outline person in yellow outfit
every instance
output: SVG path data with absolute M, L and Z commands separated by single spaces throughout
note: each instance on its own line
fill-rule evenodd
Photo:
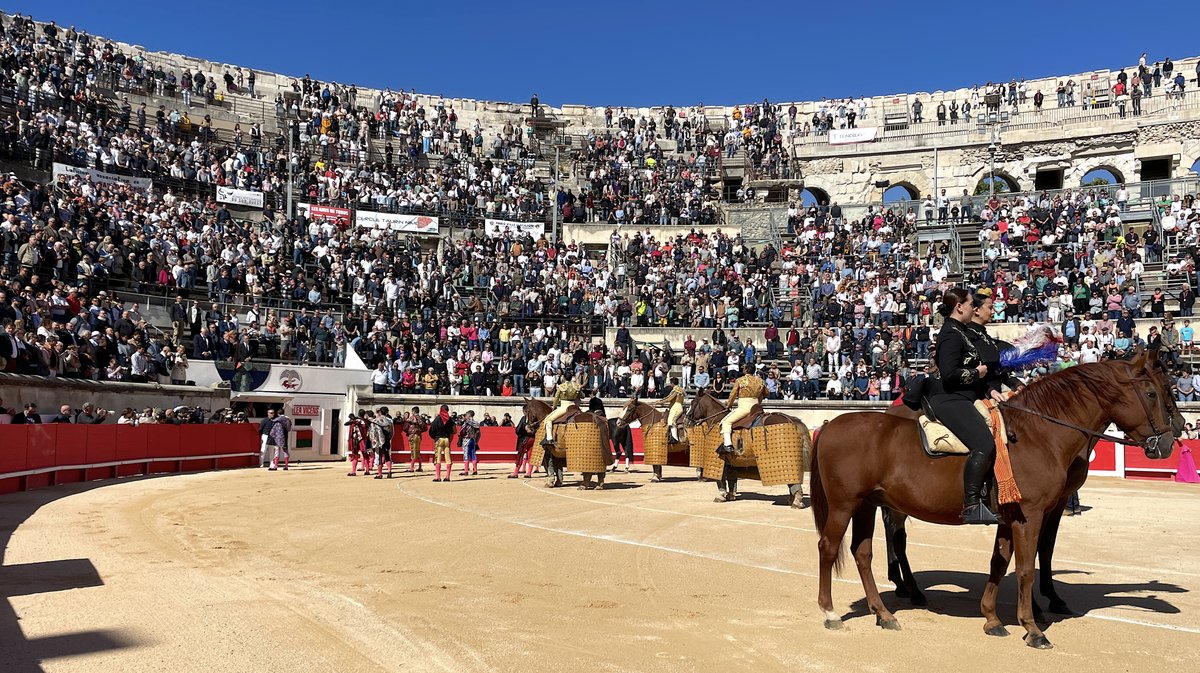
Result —
M 733 452 L 732 427 L 739 420 L 749 415 L 755 405 L 761 402 L 766 396 L 766 386 L 762 379 L 751 372 L 740 377 L 735 381 L 731 390 L 727 405 L 731 410 L 721 422 L 724 444 L 717 449 L 717 453 L 722 455 Z
M 678 378 L 671 378 L 672 388 L 668 395 L 661 400 L 659 404 L 668 407 L 667 421 L 668 433 L 668 444 L 679 444 L 677 426 L 678 419 L 683 415 L 684 409 L 683 404 L 686 398 L 685 390 L 679 383 Z
M 580 388 L 575 382 L 568 380 L 559 384 L 555 392 L 554 399 L 555 408 L 551 411 L 543 421 L 545 428 L 545 437 L 542 442 L 543 447 L 554 447 L 553 425 L 556 420 L 565 416 L 569 408 L 579 400 L 581 393 Z

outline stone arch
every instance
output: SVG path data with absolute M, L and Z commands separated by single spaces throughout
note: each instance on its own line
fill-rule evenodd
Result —
M 818 187 L 806 185 L 801 194 L 801 203 L 806 208 L 810 206 L 824 204 L 828 205 L 831 201 L 828 192 Z
M 1103 179 L 1106 183 L 1112 185 L 1125 183 L 1125 177 L 1122 171 L 1108 164 L 1101 164 L 1088 169 L 1084 174 L 1081 180 L 1081 185 L 1087 186 L 1091 182 L 1097 179 Z
M 1020 182 L 1015 178 L 1006 172 L 997 170 L 994 174 L 994 179 L 997 184 L 996 193 L 1015 193 L 1021 191 Z M 993 174 L 985 170 L 976 186 L 975 191 L 976 194 L 987 194 L 989 190 L 988 187 L 988 179 L 993 178 Z
M 883 203 L 886 204 L 897 202 L 920 200 L 922 196 L 921 191 L 909 181 L 901 181 L 894 183 L 883 192 Z

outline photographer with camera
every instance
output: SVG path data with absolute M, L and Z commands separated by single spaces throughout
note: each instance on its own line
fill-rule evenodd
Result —
M 82 409 L 75 414 L 74 423 L 79 424 L 103 424 L 111 412 L 105 409 L 96 410 L 94 406 L 90 403 L 86 403 L 82 405 Z
M 38 412 L 36 403 L 29 402 L 25 404 L 22 411 L 12 414 L 12 424 L 42 424 L 42 419 Z M 50 422 L 58 422 L 53 420 Z

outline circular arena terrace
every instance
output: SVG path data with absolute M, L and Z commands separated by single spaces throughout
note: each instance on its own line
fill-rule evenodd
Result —
M 635 107 L 483 101 L 269 72 L 121 43 L 40 16 L 0 15 L 0 669 L 19 671 L 247 670 L 426 671 L 958 670 L 1058 666 L 1098 672 L 1188 670 L 1200 638 L 1197 470 L 1200 362 L 1193 325 L 1200 224 L 1200 57 L 1162 53 L 1085 72 L 883 96 Z M 832 460 L 820 434 L 834 419 L 888 419 L 898 430 L 839 439 L 847 452 L 901 444 L 923 472 L 959 475 L 963 457 L 924 454 L 911 391 L 935 363 L 943 298 L 957 285 L 993 310 L 976 338 L 1017 344 L 1016 391 L 1118 369 L 1126 382 L 1105 392 L 1084 386 L 1030 413 L 1020 391 L 1008 403 L 993 491 L 1027 484 L 1025 501 L 1004 503 L 1002 527 L 956 526 L 933 510 L 874 526 L 876 506 L 900 508 L 886 487 L 868 488 L 851 526 L 846 572 L 831 576 L 833 609 L 817 608 L 821 571 L 818 524 L 829 513 Z M 980 607 L 993 569 L 999 580 L 997 619 L 1013 638 L 986 637 Z M 765 416 L 743 428 L 730 419 L 747 405 L 750 384 Z M 858 571 L 874 571 L 886 610 L 867 600 Z M 1058 467 L 1030 470 L 1045 445 L 1069 453 Z M 682 413 L 680 445 L 661 417 Z

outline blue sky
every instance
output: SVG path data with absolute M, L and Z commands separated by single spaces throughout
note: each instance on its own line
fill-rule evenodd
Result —
M 979 3 L 968 1 L 778 3 L 609 1 L 605 2 L 324 2 L 265 0 L 189 3 L 156 1 L 2 0 L 0 8 L 142 46 L 293 75 L 404 89 L 445 96 L 523 102 L 535 91 L 546 104 L 635 105 L 735 104 L 758 100 L 804 100 L 944 89 L 1015 77 L 1038 77 L 1133 64 L 1144 50 L 1151 60 L 1195 55 L 1200 45 L 1194 38 L 1195 4 L 1165 0 L 1146 4 L 1054 0 Z

